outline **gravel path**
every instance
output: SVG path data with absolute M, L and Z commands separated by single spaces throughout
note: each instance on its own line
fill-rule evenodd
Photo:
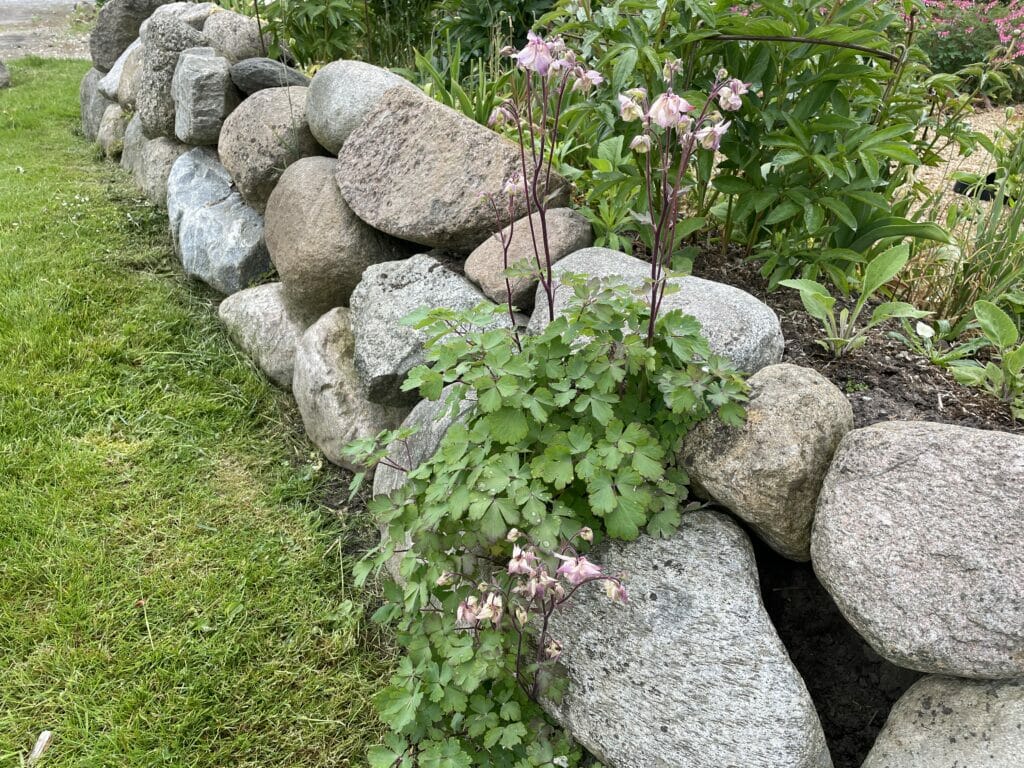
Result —
M 94 3 L 80 0 L 0 0 L 0 60 L 8 60 L 32 55 L 50 58 L 89 58 L 88 39 L 88 29 L 95 14 Z

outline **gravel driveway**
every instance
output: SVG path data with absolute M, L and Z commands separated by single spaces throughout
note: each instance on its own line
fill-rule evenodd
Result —
M 32 55 L 50 58 L 89 58 L 88 45 L 88 26 L 95 13 L 93 3 L 73 0 L 0 0 L 0 60 L 7 60 Z

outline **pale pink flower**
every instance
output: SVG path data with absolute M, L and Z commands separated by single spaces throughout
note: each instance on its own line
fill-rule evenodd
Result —
M 718 150 L 722 138 L 731 124 L 731 121 L 725 121 L 712 126 L 707 126 L 696 131 L 695 136 L 697 140 L 703 148 L 714 151 Z
M 496 626 L 499 624 L 503 613 L 503 600 L 501 595 L 494 592 L 487 594 L 482 605 L 476 612 L 476 621 L 481 622 L 489 620 Z
M 457 611 L 457 622 L 459 626 L 466 627 L 475 627 L 479 621 L 477 613 L 479 606 L 477 596 L 470 596 L 459 604 Z
M 528 620 L 528 614 L 526 610 L 521 606 L 517 606 L 515 610 L 515 617 L 517 621 L 520 626 L 525 626 Z
M 590 579 L 597 578 L 602 575 L 600 567 L 590 561 L 584 556 L 573 557 L 555 554 L 558 558 L 564 561 L 557 571 L 557 575 L 562 575 L 571 585 L 578 585 Z
M 721 89 L 718 94 L 719 100 L 719 106 L 725 111 L 738 111 L 742 106 L 742 102 L 740 96 L 735 93 L 730 87 L 726 86 Z
M 578 535 L 582 541 L 593 542 L 594 535 L 593 530 L 589 527 L 584 526 L 579 532 Z
M 751 83 L 745 83 L 739 79 L 733 78 L 727 83 L 727 87 L 735 94 L 739 97 L 748 93 Z
M 651 137 L 645 133 L 637 136 L 631 141 L 630 146 L 631 150 L 640 154 L 646 153 L 650 151 L 652 143 Z
M 597 70 L 581 70 L 578 74 L 576 80 L 573 85 L 572 90 L 587 93 L 595 87 L 604 82 L 603 76 Z
M 557 581 L 553 578 L 542 568 L 532 577 L 531 577 L 525 586 L 518 588 L 518 591 L 531 599 L 537 597 L 544 598 L 548 592 L 554 587 L 558 587 Z
M 643 110 L 635 100 L 624 94 L 619 94 L 618 99 L 619 100 L 620 112 L 622 119 L 629 122 L 643 118 Z
M 516 542 L 522 535 L 518 528 L 512 527 L 514 528 L 510 529 L 505 539 L 509 542 Z
M 628 600 L 628 594 L 625 588 L 621 583 L 608 578 L 605 582 L 605 592 L 609 599 L 625 604 Z
M 526 46 L 514 55 L 518 65 L 524 69 L 536 72 L 542 76 L 547 75 L 554 60 L 554 56 L 550 46 L 541 37 L 530 31 L 527 35 L 528 40 Z
M 513 554 L 508 564 L 508 573 L 532 576 L 534 575 L 534 570 L 532 563 L 536 560 L 536 556 L 532 551 L 524 550 L 516 544 L 513 549 Z
M 683 122 L 686 114 L 695 108 L 681 97 L 669 91 L 658 96 L 650 108 L 648 116 L 654 123 L 664 128 L 676 127 Z
M 455 574 L 448 572 L 443 572 L 436 581 L 436 586 L 446 586 L 452 584 L 455 578 Z

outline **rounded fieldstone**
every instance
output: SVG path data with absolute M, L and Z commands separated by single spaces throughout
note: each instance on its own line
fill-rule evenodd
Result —
M 785 557 L 800 561 L 810 560 L 811 528 L 822 483 L 840 441 L 853 426 L 853 412 L 847 397 L 833 384 L 815 370 L 787 364 L 765 366 L 748 380 L 750 391 L 746 420 L 742 427 L 728 427 L 716 418 L 705 419 L 685 436 L 679 459 L 697 488 L 747 522 L 763 540 Z
M 1024 759 L 1024 681 L 980 682 L 947 677 L 931 676 L 920 680 L 908 690 L 893 708 L 862 768 L 1020 768 Z
M 334 178 L 336 159 L 325 157 L 301 158 L 286 169 L 270 196 L 266 210 L 266 235 L 268 248 L 290 301 L 306 311 L 321 314 L 334 307 L 348 305 L 350 296 L 369 265 L 401 258 L 404 254 L 400 244 L 373 229 L 357 218 L 341 197 Z
M 123 52 L 139 36 L 140 26 L 160 6 L 168 0 L 109 0 L 104 3 L 97 16 L 95 25 L 90 35 L 90 51 L 94 67 L 104 73 L 109 71 Z
M 507 223 L 509 214 L 503 205 L 497 211 L 491 202 L 520 167 L 519 146 L 450 108 L 407 86 L 391 87 L 349 135 L 339 153 L 338 180 L 342 195 L 356 215 L 377 229 L 402 240 L 459 252 L 470 252 Z M 568 202 L 570 187 L 566 180 L 553 173 L 547 194 L 550 208 L 564 206 Z M 524 196 L 519 195 L 510 215 L 515 220 L 527 214 Z
M 349 311 L 344 308 L 335 308 L 323 316 L 302 335 L 296 350 L 292 387 L 307 435 L 331 462 L 350 469 L 359 470 L 342 454 L 342 449 L 354 439 L 372 437 L 384 430 L 395 429 L 408 413 L 408 408 L 383 406 L 369 401 L 363 396 L 353 365 L 354 342 L 349 321 Z
M 267 88 L 294 86 L 308 86 L 311 80 L 300 72 L 280 62 L 264 57 L 255 57 L 242 60 L 232 65 L 231 70 L 231 78 L 237 88 L 244 94 L 251 94 Z
M 264 89 L 245 99 L 224 121 L 218 145 L 218 154 L 246 202 L 260 212 L 264 211 L 271 192 L 285 169 L 300 158 L 324 153 L 310 132 L 305 117 L 307 88 L 293 87 Z
M 203 33 L 207 44 L 232 63 L 253 57 L 265 55 L 270 43 L 270 37 L 267 32 L 261 37 L 259 25 L 255 18 L 242 15 L 232 11 L 217 9 L 207 19 L 203 27 Z
M 309 99 L 307 109 L 310 129 L 321 145 L 333 154 L 337 154 L 350 134 L 389 88 L 400 86 L 414 87 L 403 78 L 379 67 L 359 61 L 342 60 L 330 63 L 316 73 L 309 86 Z
M 545 212 L 546 226 L 542 227 L 540 213 L 535 213 L 529 218 L 524 217 L 487 240 L 473 251 L 466 260 L 465 268 L 466 276 L 480 287 L 484 294 L 497 303 L 508 303 L 511 286 L 512 305 L 529 311 L 533 306 L 538 278 L 525 276 L 506 278 L 505 271 L 507 242 L 507 262 L 510 267 L 529 267 L 537 269 L 537 252 L 544 265 L 543 234 L 546 228 L 549 255 L 552 263 L 556 263 L 569 254 L 593 245 L 593 231 L 589 222 L 579 213 L 569 208 L 555 208 Z
M 780 362 L 785 345 L 779 320 L 773 310 L 755 297 L 735 287 L 695 277 L 670 278 L 669 283 L 679 288 L 677 292 L 665 295 L 662 304 L 662 313 L 678 309 L 701 322 L 702 332 L 713 352 L 726 358 L 740 371 L 753 373 L 768 365 Z M 553 268 L 556 286 L 562 286 L 556 275 L 568 273 L 581 274 L 591 277 L 615 279 L 628 285 L 640 286 L 650 279 L 650 263 L 607 248 L 593 247 L 578 251 L 562 259 Z M 549 324 L 549 308 L 543 286 L 538 286 L 529 328 L 530 332 L 538 332 Z M 563 312 L 571 296 L 570 290 L 555 287 L 555 317 Z
M 972 678 L 1001 679 L 1024 676 L 1024 459 L 1024 436 L 925 422 L 887 422 L 852 431 L 842 440 L 823 484 L 812 532 L 811 554 L 815 572 L 849 622 L 877 652 L 895 664 L 919 671 Z

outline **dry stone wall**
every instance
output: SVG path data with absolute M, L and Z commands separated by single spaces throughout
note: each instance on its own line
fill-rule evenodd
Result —
M 698 318 L 713 349 L 753 376 L 749 418 L 740 429 L 707 423 L 690 434 L 679 457 L 698 490 L 726 511 L 687 515 L 676 538 L 607 545 L 600 557 L 620 573 L 634 599 L 623 613 L 602 600 L 581 600 L 557 619 L 570 686 L 564 700 L 549 710 L 611 768 L 724 766 L 826 768 L 831 762 L 814 705 L 761 603 L 748 529 L 788 559 L 809 559 L 851 625 L 882 655 L 900 665 L 946 676 L 925 679 L 894 711 L 865 767 L 1021 765 L 1021 679 L 1024 674 L 1024 438 L 947 426 L 898 422 L 856 430 L 844 395 L 814 371 L 780 363 L 784 345 L 779 319 L 764 303 L 734 287 L 689 276 L 665 302 Z M 420 306 L 464 308 L 510 295 L 522 311 L 544 302 L 533 280 L 505 281 L 493 218 L 481 195 L 499 191 L 516 160 L 509 141 L 428 98 L 394 74 L 361 62 L 335 61 L 312 78 L 271 59 L 251 20 L 208 3 L 108 0 L 93 34 L 93 68 L 81 81 L 82 133 L 130 172 L 143 194 L 168 210 L 171 239 L 185 272 L 226 295 L 219 312 L 232 338 L 277 385 L 294 393 L 309 436 L 331 462 L 345 465 L 344 442 L 403 424 L 421 428 L 414 459 L 429 459 L 452 421 L 435 406 L 399 389 L 403 376 L 422 359 L 424 339 L 399 319 Z M 573 272 L 638 284 L 649 266 L 628 255 L 592 246 L 593 235 L 582 216 L 566 208 L 553 212 L 551 233 L 558 274 Z M 516 220 L 511 260 L 530 259 L 528 218 Z M 402 481 L 384 468 L 376 476 L 375 492 L 388 493 Z M 545 308 L 516 321 L 537 331 L 547 322 Z M 552 178 L 554 205 L 567 203 L 570 184 Z

